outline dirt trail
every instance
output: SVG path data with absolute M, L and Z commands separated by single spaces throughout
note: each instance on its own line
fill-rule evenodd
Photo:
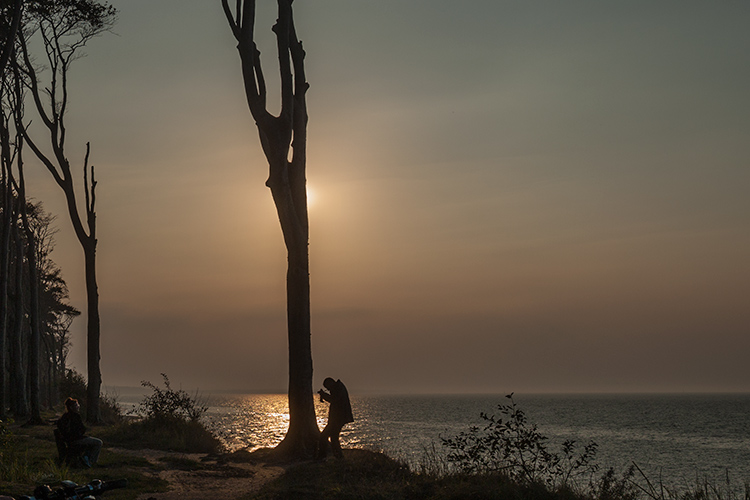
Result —
M 145 500 L 152 498 L 159 500 L 204 500 L 208 498 L 236 498 L 258 491 L 263 485 L 281 475 L 284 471 L 283 467 L 253 463 L 221 462 L 204 454 L 192 454 L 169 452 L 154 450 L 132 450 L 111 448 L 117 453 L 145 458 L 156 469 L 166 470 L 144 470 L 143 473 L 156 475 L 169 483 L 169 491 L 161 493 L 142 494 L 137 500 Z M 192 461 L 202 463 L 200 470 L 182 470 L 177 466 L 169 464 L 179 464 L 182 461 Z

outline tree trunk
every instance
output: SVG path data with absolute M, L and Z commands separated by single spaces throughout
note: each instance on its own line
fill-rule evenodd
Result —
M 87 353 L 88 373 L 86 417 L 90 423 L 101 423 L 100 399 L 101 382 L 100 361 L 100 321 L 98 304 L 99 300 L 96 276 L 96 240 L 91 238 L 85 242 L 81 241 L 85 255 L 85 271 L 87 298 Z
M 47 333 L 41 337 L 44 350 L 44 363 L 43 370 L 45 374 L 46 383 L 44 392 L 45 396 L 45 405 L 50 410 L 59 399 L 55 392 L 56 390 L 56 384 L 55 377 L 56 357 L 52 341 L 49 332 L 45 332 Z
M 27 396 L 26 375 L 23 359 L 24 345 L 23 338 L 24 326 L 23 273 L 23 241 L 18 230 L 18 224 L 16 220 L 12 225 L 12 236 L 15 248 L 15 315 L 13 325 L 13 337 L 11 353 L 11 380 L 13 388 L 11 395 L 13 411 L 16 416 L 27 416 L 29 410 Z M 20 208 L 14 212 L 14 219 L 20 215 Z M 20 197 L 17 203 L 21 204 Z
M 286 236 L 288 258 L 287 281 L 287 304 L 289 379 L 288 393 L 289 397 L 290 423 L 287 435 L 279 446 L 279 450 L 294 456 L 310 456 L 314 454 L 319 435 L 315 413 L 312 383 L 313 371 L 311 336 L 309 262 L 309 255 L 306 223 L 302 228 L 288 221 L 281 224 L 285 234 L 296 230 L 298 234 Z M 277 195 L 274 198 L 280 219 L 294 212 L 290 207 L 278 208 L 286 197 Z
M 8 381 L 6 376 L 7 370 L 7 357 L 9 337 L 8 332 L 8 312 L 9 302 L 8 298 L 9 282 L 10 226 L 11 214 L 11 194 L 10 183 L 8 179 L 9 161 L 4 150 L 3 155 L 2 175 L 3 185 L 3 206 L 2 237 L 0 241 L 0 419 L 4 419 L 6 415 L 6 409 L 8 405 Z M 3 133 L 3 149 L 8 141 Z
M 7 38 L 0 54 L 0 74 L 5 74 L 5 69 L 9 61 L 15 42 L 16 37 L 20 26 L 23 8 L 23 0 L 15 0 L 13 7 L 11 21 L 7 35 Z
M 27 256 L 29 271 L 30 293 L 29 301 L 30 309 L 29 319 L 30 323 L 29 360 L 28 364 L 29 378 L 29 395 L 30 417 L 29 423 L 38 424 L 44 423 L 41 417 L 41 403 L 40 364 L 42 351 L 41 346 L 41 338 L 39 314 L 39 285 L 33 234 L 30 229 L 26 231 L 28 248 Z
M 26 238 L 26 256 L 29 278 L 29 315 L 30 329 L 28 367 L 29 395 L 29 405 L 30 413 L 28 423 L 37 425 L 43 423 L 41 415 L 41 386 L 40 382 L 41 372 L 40 366 L 42 353 L 41 344 L 40 312 L 39 303 L 39 276 L 37 264 L 36 239 L 30 225 L 26 211 L 23 169 L 19 167 L 19 185 L 21 186 L 20 195 L 23 204 L 21 210 L 24 231 Z
M 311 352 L 311 336 L 309 318 L 309 278 L 307 272 L 301 268 L 290 264 L 287 277 L 289 365 L 289 387 L 290 427 L 284 441 L 290 440 L 289 444 L 285 443 L 280 447 L 288 446 L 294 455 L 305 456 L 314 454 L 319 434 L 315 414 L 312 384 L 313 368 Z M 306 318 L 299 312 L 307 307 Z
M 287 434 L 277 449 L 282 453 L 297 457 L 306 457 L 314 454 L 319 435 L 315 414 L 312 381 L 313 372 L 311 346 L 308 223 L 305 170 L 306 166 L 306 137 L 307 115 L 305 96 L 308 86 L 305 78 L 303 46 L 297 39 L 293 21 L 292 0 L 278 0 L 278 18 L 273 30 L 276 35 L 281 87 L 281 110 L 279 116 L 270 115 L 266 106 L 266 84 L 261 67 L 260 58 L 254 39 L 255 0 L 237 0 L 233 14 L 227 0 L 222 0 L 222 7 L 238 44 L 247 103 L 258 128 L 261 146 L 268 161 L 270 174 L 266 184 L 271 190 L 281 226 L 288 256 L 287 283 L 287 310 L 289 361 L 289 400 L 290 422 Z M 293 148 L 293 156 L 289 162 L 289 153 Z
M 7 312 L 8 302 L 7 297 L 9 280 L 8 271 L 9 261 L 8 257 L 9 253 L 10 219 L 11 187 L 6 175 L 10 170 L 10 147 L 8 123 L 3 116 L 2 133 L 2 163 L 2 175 L 3 187 L 5 191 L 3 207 L 2 236 L 0 240 L 0 419 L 4 419 L 6 415 L 6 409 L 8 401 L 6 389 L 7 385 L 6 372 L 7 368 L 6 359 L 8 335 L 7 336 L 8 320 Z M 5 43 L 0 54 L 0 74 L 5 75 L 5 70 L 10 58 L 20 26 L 23 7 L 23 0 L 14 0 L 13 5 L 12 16 Z

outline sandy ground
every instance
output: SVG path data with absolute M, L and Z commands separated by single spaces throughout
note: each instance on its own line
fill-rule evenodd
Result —
M 205 467 L 199 470 L 180 470 L 173 467 L 161 471 L 143 470 L 147 474 L 155 474 L 169 483 L 169 492 L 146 494 L 138 496 L 138 500 L 153 498 L 157 500 L 194 500 L 210 498 L 237 498 L 257 491 L 266 483 L 281 475 L 285 470 L 281 467 L 254 463 L 222 462 L 202 454 L 190 454 L 169 452 L 154 450 L 131 450 L 111 448 L 118 453 L 146 458 L 156 469 L 165 467 L 171 461 L 183 459 L 199 462 Z

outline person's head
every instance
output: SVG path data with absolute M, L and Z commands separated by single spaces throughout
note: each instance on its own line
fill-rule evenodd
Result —
M 80 406 L 78 400 L 71 397 L 70 397 L 65 401 L 65 405 L 68 412 L 77 412 L 80 408 Z
M 335 387 L 335 380 L 329 377 L 323 381 L 323 386 L 330 391 L 331 390 Z

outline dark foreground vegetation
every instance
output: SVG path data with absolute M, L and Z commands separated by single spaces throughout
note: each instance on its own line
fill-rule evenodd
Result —
M 67 479 L 82 485 L 94 479 L 109 480 L 128 479 L 128 488 L 107 493 L 106 498 L 111 500 L 132 499 L 143 493 L 154 493 L 167 490 L 169 484 L 157 475 L 163 469 L 192 467 L 199 470 L 202 464 L 184 459 L 165 459 L 156 466 L 133 450 L 153 449 L 174 452 L 213 454 L 223 451 L 221 442 L 202 419 L 207 408 L 184 391 L 171 389 L 168 378 L 164 375 L 164 389 L 145 381 L 143 385 L 154 392 L 143 400 L 132 416 L 124 415 L 113 398 L 101 397 L 101 406 L 105 424 L 90 428 L 90 433 L 105 441 L 105 451 L 101 454 L 98 466 L 92 469 L 73 468 L 57 462 L 57 451 L 53 435 L 54 422 L 63 410 L 44 412 L 45 425 L 31 425 L 11 420 L 0 421 L 0 495 L 18 496 L 31 494 L 35 486 L 42 484 L 56 485 Z M 72 371 L 63 385 L 64 390 L 73 397 L 83 397 L 86 390 L 85 379 Z
M 419 468 L 412 468 L 381 453 L 358 449 L 349 449 L 344 452 L 345 459 L 322 462 L 302 462 L 288 466 L 282 476 L 269 483 L 257 494 L 243 499 L 279 500 L 283 499 L 338 500 L 358 499 L 363 500 L 393 499 L 398 500 L 458 500 L 469 499 L 492 500 L 748 500 L 750 493 L 747 484 L 742 492 L 728 485 L 715 485 L 698 479 L 693 486 L 680 491 L 671 490 L 659 483 L 653 483 L 643 476 L 636 477 L 637 467 L 620 475 L 610 470 L 585 485 L 567 485 L 551 486 L 544 482 L 518 481 L 502 471 L 479 473 L 453 472 L 428 472 Z
M 420 464 L 410 466 L 381 454 L 364 450 L 346 450 L 345 460 L 321 463 L 305 462 L 288 467 L 284 475 L 269 484 L 254 498 L 273 499 L 390 499 L 416 500 L 425 499 L 574 500 L 750 500 L 750 487 L 735 488 L 729 483 L 717 485 L 698 479 L 694 485 L 679 491 L 671 489 L 659 481 L 651 481 L 635 465 L 619 474 L 611 469 L 601 472 L 595 462 L 597 446 L 593 441 L 580 446 L 573 441 L 564 442 L 557 451 L 550 448 L 546 438 L 515 403 L 510 394 L 507 403 L 498 405 L 496 415 L 480 414 L 484 425 L 472 427 L 456 436 L 441 439 L 443 450 L 434 449 L 425 451 Z
M 540 483 L 520 483 L 501 473 L 471 474 L 466 473 L 440 474 L 417 472 L 400 462 L 390 458 L 383 454 L 364 450 L 345 450 L 345 460 L 333 460 L 322 463 L 308 462 L 290 466 L 283 476 L 269 484 L 254 498 L 267 499 L 461 499 L 536 499 L 583 500 L 591 498 L 632 498 L 627 496 L 603 497 L 577 493 L 570 489 L 551 489 Z
M 153 392 L 141 402 L 134 417 L 126 418 L 113 409 L 114 422 L 91 430 L 106 443 L 99 466 L 93 469 L 73 469 L 57 464 L 51 425 L 31 426 L 8 422 L 0 424 L 0 494 L 18 496 L 31 493 L 37 484 L 55 485 L 65 478 L 83 484 L 95 479 L 110 480 L 128 478 L 129 488 L 107 492 L 105 499 L 130 500 L 142 495 L 168 491 L 169 484 L 158 475 L 163 470 L 178 470 L 197 476 L 226 473 L 229 463 L 239 462 L 282 467 L 284 472 L 253 494 L 240 494 L 230 489 L 215 492 L 217 496 L 238 499 L 466 499 L 543 500 L 750 500 L 750 490 L 746 484 L 743 490 L 729 484 L 715 485 L 698 479 L 693 486 L 675 492 L 657 481 L 651 481 L 635 467 L 620 473 L 598 470 L 595 463 L 596 445 L 567 442 L 555 450 L 550 449 L 546 439 L 509 397 L 509 402 L 499 405 L 496 415 L 482 414 L 483 423 L 455 436 L 442 439 L 442 447 L 426 451 L 420 463 L 408 465 L 378 452 L 360 449 L 345 449 L 344 460 L 278 462 L 273 450 L 225 453 L 220 440 L 204 419 L 206 408 L 196 397 L 171 387 L 165 375 L 163 388 L 144 381 Z M 146 459 L 146 449 L 166 450 L 156 461 Z M 254 481 L 252 472 L 240 480 Z M 45 416 L 50 423 L 56 415 L 49 413 Z

